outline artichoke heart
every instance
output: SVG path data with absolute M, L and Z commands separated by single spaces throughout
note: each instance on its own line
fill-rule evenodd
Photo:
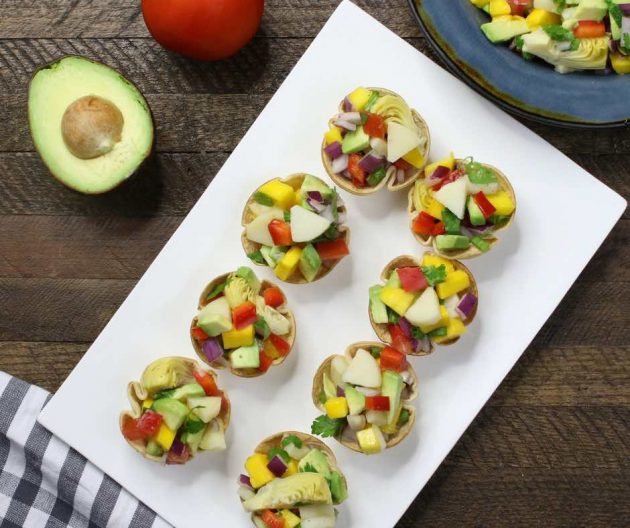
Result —
M 288 318 L 272 307 L 265 304 L 264 299 L 259 297 L 256 302 L 257 310 L 257 314 L 264 319 L 272 333 L 281 336 L 288 334 L 291 329 L 291 324 Z
M 411 130 L 420 135 L 420 133 L 416 125 L 410 108 L 406 102 L 398 95 L 387 94 L 380 97 L 374 104 L 371 109 L 371 111 L 384 118 L 386 122 L 395 122 Z
M 332 498 L 328 484 L 324 476 L 318 473 L 307 472 L 305 473 L 298 473 L 285 478 L 278 478 L 273 480 L 259 490 L 255 496 L 243 502 L 243 506 L 248 513 L 267 509 L 295 508 L 297 504 L 332 504 Z
M 256 303 L 257 295 L 245 279 L 237 276 L 231 276 L 227 282 L 224 290 L 224 294 L 231 308 L 234 308 L 247 301 Z
M 150 396 L 161 390 L 168 389 L 191 383 L 195 381 L 190 365 L 185 361 L 180 358 L 170 357 L 159 359 L 147 366 L 142 375 L 141 379 L 141 383 Z

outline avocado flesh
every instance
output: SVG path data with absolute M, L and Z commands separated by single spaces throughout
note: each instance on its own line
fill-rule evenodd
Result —
M 153 140 L 153 124 L 149 108 L 142 94 L 116 71 L 102 64 L 81 57 L 69 56 L 54 62 L 38 71 L 30 82 L 28 103 L 29 123 L 32 137 L 37 150 L 52 174 L 64 184 L 82 193 L 97 194 L 110 190 L 132 175 L 150 153 Z M 124 122 L 120 138 L 108 152 L 91 159 L 82 159 L 72 154 L 64 141 L 61 124 L 67 108 L 76 101 L 87 96 L 97 96 L 113 104 L 121 112 Z

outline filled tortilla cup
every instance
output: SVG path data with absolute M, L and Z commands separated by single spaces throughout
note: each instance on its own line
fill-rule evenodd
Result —
M 384 187 L 391 191 L 405 189 L 422 176 L 423 169 L 428 159 L 430 148 L 430 136 L 428 125 L 416 110 L 411 108 L 401 96 L 384 88 L 367 88 L 359 87 L 341 101 L 338 114 L 331 118 L 321 148 L 322 161 L 327 172 L 336 185 L 353 194 L 364 195 L 375 193 Z
M 184 464 L 201 451 L 221 451 L 226 449 L 225 434 L 230 421 L 230 402 L 226 393 L 218 388 L 216 374 L 192 359 L 181 357 L 165 357 L 152 362 L 144 371 L 139 382 L 128 383 L 128 394 L 131 410 L 121 412 L 119 422 L 122 434 L 131 446 L 149 460 L 171 464 Z
M 316 281 L 326 276 L 349 252 L 350 230 L 345 226 L 346 208 L 335 188 L 331 188 L 319 178 L 300 172 L 282 180 L 277 178 L 264 183 L 250 196 L 243 210 L 241 222 L 244 228 L 241 238 L 243 248 L 248 257 L 256 264 L 270 267 L 281 281 L 295 284 L 302 284 Z
M 335 506 L 346 500 L 348 494 L 346 480 L 338 465 L 332 450 L 316 437 L 296 431 L 287 431 L 266 438 L 255 448 L 254 452 L 245 462 L 246 473 L 239 476 L 238 483 L 238 494 L 244 509 L 251 514 L 254 525 L 261 528 L 273 526 L 274 519 L 283 519 L 283 526 L 296 526 L 301 523 L 321 521 L 317 526 L 335 526 Z
M 191 341 L 198 356 L 203 362 L 216 369 L 229 368 L 234 375 L 250 378 L 263 375 L 270 367 L 282 364 L 292 350 L 296 334 L 296 323 L 292 312 L 288 309 L 286 296 L 279 287 L 269 281 L 260 281 L 249 267 L 240 267 L 234 272 L 223 274 L 209 283 L 200 295 L 197 314 L 192 320 L 190 330 Z
M 358 342 L 349 346 L 344 355 L 333 355 L 326 359 L 318 369 L 313 379 L 312 398 L 314 405 L 324 413 L 312 423 L 312 432 L 325 437 L 332 436 L 343 445 L 355 451 L 367 454 L 374 454 L 395 446 L 408 436 L 415 422 L 415 409 L 410 403 L 417 398 L 418 382 L 414 369 L 408 363 L 405 355 L 389 346 L 379 342 Z
M 381 274 L 383 284 L 370 287 L 369 317 L 373 328 L 379 338 L 405 354 L 419 356 L 430 354 L 436 345 L 447 345 L 455 343 L 474 319 L 477 311 L 478 293 L 476 282 L 471 272 L 461 262 L 444 258 L 428 252 L 419 260 L 411 256 L 399 256 L 388 263 Z
M 425 178 L 416 181 L 409 191 L 408 200 L 408 211 L 410 219 L 410 227 L 416 239 L 424 246 L 431 246 L 437 254 L 447 258 L 464 259 L 475 257 L 490 250 L 499 241 L 499 232 L 506 230 L 512 224 L 516 210 L 516 197 L 511 184 L 504 174 L 494 167 L 467 159 L 454 159 L 452 155 L 450 157 L 430 165 L 425 170 Z

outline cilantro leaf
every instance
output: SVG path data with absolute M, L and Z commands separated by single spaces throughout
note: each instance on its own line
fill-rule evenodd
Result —
M 431 337 L 443 337 L 447 335 L 447 328 L 445 327 L 441 327 L 432 331 L 427 334 Z
M 333 437 L 340 434 L 344 424 L 345 420 L 339 419 L 332 419 L 325 415 L 321 415 L 312 422 L 311 429 L 312 434 L 316 434 L 323 437 Z
M 613 1 L 615 0 L 606 0 L 611 17 L 614 20 L 618 27 L 622 27 L 622 21 L 623 15 L 621 9 L 618 4 Z
M 621 42 L 621 47 L 626 53 L 630 54 L 630 35 L 629 33 L 625 33 Z
M 290 212 L 288 211 L 284 211 L 283 214 L 283 218 L 286 223 L 290 223 L 291 217 Z
M 257 191 L 254 195 L 254 200 L 258 203 L 262 205 L 269 206 L 273 206 L 274 203 L 272 198 L 265 194 L 259 191 Z
M 566 5 L 566 0 L 553 0 L 556 6 L 557 10 L 559 12 L 565 9 L 567 4 Z
M 413 339 L 419 340 L 424 339 L 425 335 L 418 327 L 412 326 L 411 330 L 411 334 Z
M 556 41 L 563 42 L 570 42 L 570 50 L 576 50 L 579 46 L 579 40 L 574 36 L 573 32 L 564 28 L 563 26 L 555 24 L 550 25 L 546 25 L 542 26 L 543 30 L 548 34 L 551 39 Z
M 460 227 L 461 223 L 459 218 L 453 213 L 449 209 L 445 208 L 442 212 L 442 219 L 444 223 L 446 233 L 451 234 L 460 235 Z
M 315 467 L 311 464 L 310 463 L 306 463 L 303 467 L 300 468 L 300 472 L 305 472 L 318 473 L 318 472 Z
M 302 440 L 300 439 L 295 435 L 289 435 L 284 438 L 283 439 L 281 443 L 282 447 L 286 447 L 290 444 L 294 445 L 298 449 L 302 448 L 303 444 Z
M 422 271 L 430 286 L 434 286 L 437 284 L 445 281 L 447 275 L 445 266 L 446 265 L 442 264 L 438 266 L 421 266 Z
M 202 421 L 194 418 L 192 418 L 189 416 L 186 421 L 182 429 L 182 433 L 195 434 L 204 429 L 206 424 Z
M 379 98 L 379 93 L 375 91 L 372 91 L 369 98 L 367 103 L 364 107 L 365 111 L 370 111 L 372 107 Z
M 223 292 L 227 284 L 227 281 L 224 281 L 213 288 L 210 292 L 206 297 L 206 300 L 209 301 L 213 299 L 221 293 Z
M 276 456 L 280 457 L 285 463 L 289 463 L 291 459 L 291 458 L 287 452 L 283 449 L 278 447 L 274 447 L 268 450 L 267 457 L 270 461 Z
M 388 319 L 389 324 L 398 324 L 400 317 L 399 315 L 388 307 L 386 307 Z
M 263 317 L 257 315 L 257 319 L 254 325 L 255 332 L 265 340 L 268 338 L 271 332 L 269 327 L 267 323 Z
M 398 423 L 399 425 L 403 425 L 409 421 L 410 415 L 409 411 L 406 409 L 402 409 L 399 416 Z
M 374 347 L 370 347 L 369 351 L 372 356 L 376 359 L 380 358 L 381 350 L 381 348 L 380 347 L 372 346 Z
M 385 168 L 381 166 L 369 175 L 367 179 L 368 184 L 373 187 L 377 185 L 385 178 L 386 174 Z
M 263 264 L 265 263 L 264 258 L 259 250 L 255 251 L 247 254 L 248 258 L 249 258 L 253 261 L 259 264 Z

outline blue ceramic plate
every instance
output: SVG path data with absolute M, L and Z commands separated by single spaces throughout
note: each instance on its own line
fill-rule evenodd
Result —
M 591 73 L 557 74 L 551 66 L 539 61 L 527 61 L 503 45 L 494 45 L 487 40 L 480 29 L 480 24 L 489 20 L 486 14 L 471 4 L 469 0 L 409 0 L 410 5 L 422 29 L 438 54 L 458 77 L 487 98 L 512 113 L 549 124 L 571 127 L 600 128 L 630 125 L 630 75 L 599 75 Z

